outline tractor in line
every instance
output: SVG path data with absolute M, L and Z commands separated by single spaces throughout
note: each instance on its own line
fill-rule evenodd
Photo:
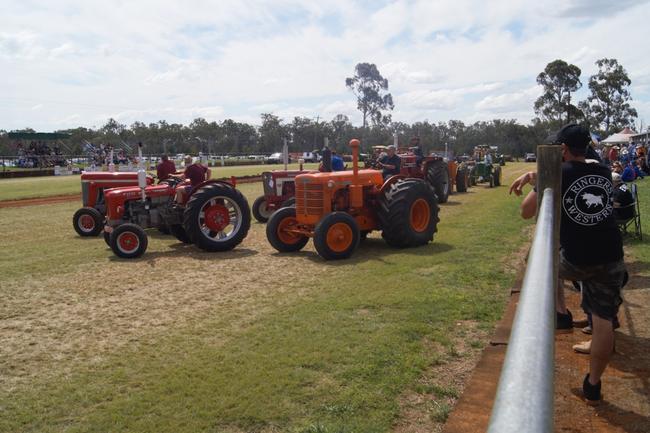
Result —
M 104 240 L 119 258 L 137 258 L 147 250 L 148 239 L 145 229 L 156 228 L 165 233 L 170 233 L 183 243 L 192 243 L 205 251 L 225 251 L 233 249 L 246 237 L 250 226 L 250 210 L 247 200 L 235 187 L 234 179 L 230 182 L 207 180 L 193 187 L 188 180 L 172 177 L 154 185 L 152 176 L 147 175 L 141 163 L 137 172 L 113 172 L 83 173 L 81 178 L 83 206 L 73 217 L 73 226 L 80 236 L 96 236 L 103 232 Z M 142 162 L 142 150 L 140 146 L 139 157 Z
M 138 174 L 135 172 L 83 172 L 81 176 L 81 191 L 83 207 L 77 210 L 73 216 L 73 227 L 78 234 L 83 237 L 97 236 L 103 232 L 106 211 L 105 190 L 112 188 L 130 187 L 138 185 Z M 153 176 L 146 176 L 146 185 L 153 185 Z
M 181 242 L 194 244 L 205 251 L 228 251 L 240 244 L 247 234 L 250 227 L 250 210 L 247 200 L 235 187 L 232 183 L 215 180 L 208 180 L 194 187 L 187 180 L 183 181 L 177 178 L 172 178 L 157 185 L 147 185 L 144 176 L 140 175 L 139 186 L 109 189 L 105 193 L 106 207 L 107 211 L 104 232 L 105 240 L 115 254 L 122 258 L 135 258 L 140 256 L 146 251 L 148 244 L 146 228 L 167 228 Z
M 474 148 L 473 160 L 467 162 L 469 169 L 469 181 L 470 187 L 479 183 L 488 183 L 490 188 L 501 186 L 502 171 L 501 166 L 506 164 L 502 155 L 497 155 L 495 150 L 487 145 L 479 145 Z
M 364 238 L 374 230 L 381 230 L 383 239 L 392 247 L 403 248 L 424 245 L 433 240 L 438 221 L 438 197 L 424 179 L 408 177 L 402 174 L 394 175 L 384 181 L 380 171 L 373 169 L 359 169 L 359 139 L 350 141 L 353 157 L 353 169 L 344 171 L 306 173 L 295 176 L 295 207 L 282 207 L 270 216 L 266 229 L 267 240 L 278 252 L 289 252 L 301 250 L 312 237 L 318 255 L 327 260 L 342 259 L 350 257 Z
M 431 154 L 427 156 L 422 155 L 419 146 L 412 146 L 407 148 L 397 147 L 397 154 L 400 158 L 400 174 L 407 177 L 424 179 L 434 190 L 438 198 L 438 203 L 446 203 L 455 186 L 457 192 L 466 192 L 469 185 L 469 173 L 465 165 L 460 165 L 454 160 L 447 161 L 442 157 L 436 154 Z M 365 161 L 365 168 L 376 168 L 378 159 L 382 153 L 386 151 L 387 146 L 372 146 L 372 156 Z
M 315 170 L 301 170 L 275 170 L 262 173 L 262 180 L 264 195 L 260 196 L 253 202 L 252 209 L 253 215 L 258 222 L 266 223 L 270 217 L 274 212 L 282 207 L 293 206 L 295 203 L 295 177 L 301 174 L 316 172 Z

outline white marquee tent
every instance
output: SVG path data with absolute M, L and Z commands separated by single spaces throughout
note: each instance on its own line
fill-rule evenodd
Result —
M 601 144 L 629 144 L 631 136 L 637 134 L 629 128 L 626 128 L 619 132 L 612 135 L 601 141 Z

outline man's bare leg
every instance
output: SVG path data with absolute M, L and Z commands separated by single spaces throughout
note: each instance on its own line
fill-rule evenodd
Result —
M 593 327 L 591 349 L 589 382 L 594 386 L 599 382 L 602 375 L 608 364 L 613 350 L 614 336 L 613 325 L 611 321 L 603 319 L 595 314 L 592 314 Z

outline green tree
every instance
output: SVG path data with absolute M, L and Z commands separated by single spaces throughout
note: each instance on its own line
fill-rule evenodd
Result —
M 387 93 L 388 87 L 388 80 L 381 75 L 375 64 L 365 63 L 358 63 L 355 68 L 355 76 L 346 79 L 346 85 L 354 94 L 357 98 L 357 108 L 362 112 L 363 125 L 364 131 L 368 124 L 367 120 L 369 116 L 374 125 L 382 124 L 386 124 L 390 122 L 390 115 L 384 115 L 382 111 L 393 110 L 394 106 L 392 95 Z
M 281 151 L 284 139 L 289 139 L 289 134 L 287 128 L 282 124 L 282 120 L 273 114 L 264 113 L 261 114 L 262 124 L 259 130 L 261 144 L 260 149 L 261 151 L 269 153 Z
M 609 135 L 623 128 L 634 124 L 634 120 L 637 116 L 637 111 L 629 105 L 631 98 L 628 88 L 631 83 L 626 71 L 615 59 L 604 58 L 595 62 L 599 69 L 597 74 L 591 76 L 588 85 L 591 93 L 586 101 L 582 101 L 580 105 L 587 117 L 591 125 L 605 135 Z
M 347 150 L 347 146 L 350 140 L 355 137 L 356 133 L 354 128 L 350 122 L 348 116 L 342 114 L 338 114 L 329 122 L 331 128 L 332 134 L 330 142 L 331 147 L 342 151 Z
M 567 123 L 581 117 L 581 113 L 577 106 L 571 103 L 571 93 L 577 91 L 582 85 L 580 79 L 581 71 L 577 66 L 569 64 L 562 60 L 558 59 L 548 64 L 543 72 L 537 76 L 537 83 L 543 87 L 544 93 L 535 101 L 534 105 L 535 113 L 547 120 L 552 121 L 561 122 L 564 114 Z

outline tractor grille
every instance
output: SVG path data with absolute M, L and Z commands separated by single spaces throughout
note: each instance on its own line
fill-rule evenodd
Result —
M 82 198 L 82 202 L 84 206 L 88 206 L 89 200 L 89 192 L 90 186 L 89 188 L 89 183 L 85 182 L 81 182 Z
M 312 183 L 300 182 L 296 181 L 296 211 L 297 215 L 323 215 L 323 184 L 317 183 Z

